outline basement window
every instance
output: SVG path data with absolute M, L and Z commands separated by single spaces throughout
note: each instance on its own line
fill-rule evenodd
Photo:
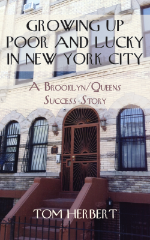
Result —
M 150 205 L 148 204 L 128 203 L 120 203 L 120 232 L 122 233 L 120 239 L 121 240 L 144 240 L 149 239 L 150 235 L 150 230 L 149 226 L 150 218 Z
M 150 55 L 150 6 L 142 8 L 142 12 L 143 24 L 143 29 L 144 45 L 144 55 L 145 57 L 149 57 Z
M 0 223 L 3 219 L 9 212 L 13 207 L 13 203 L 14 199 L 12 198 L 0 198 Z

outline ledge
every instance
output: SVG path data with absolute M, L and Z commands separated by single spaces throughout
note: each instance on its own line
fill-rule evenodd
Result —
M 133 14 L 134 10 L 132 9 L 127 9 L 122 11 L 121 10 L 120 15 L 124 15 Z
M 50 3 L 50 7 L 51 6 L 67 1 L 65 0 L 58 0 L 52 3 Z
M 26 190 L 10 190 L 0 189 L 0 197 L 3 198 L 1 197 L 6 198 L 10 198 L 19 199 L 20 198 L 25 194 Z
M 110 64 L 110 65 L 103 66 L 91 69 L 88 69 L 84 71 L 78 71 L 75 73 L 67 74 L 60 76 L 56 77 L 52 77 L 42 80 L 37 81 L 34 78 L 32 82 L 22 83 L 16 85 L 14 85 L 6 89 L 9 90 L 16 89 L 18 88 L 32 86 L 33 82 L 34 82 L 37 84 L 41 84 L 47 81 L 49 82 L 52 81 L 56 81 L 58 80 L 70 78 L 70 80 L 74 78 L 75 77 L 77 77 L 88 74 L 91 75 L 95 73 L 98 74 L 100 73 L 103 76 L 116 74 L 117 71 L 117 74 L 124 72 L 130 71 L 130 68 L 136 67 L 141 66 L 144 64 L 149 64 L 150 62 L 150 57 L 145 57 L 141 59 L 141 64 L 139 65 L 137 65 L 136 61 L 131 61 L 130 65 L 124 64 L 118 66 L 118 65 L 115 66 Z M 111 71 L 114 70 L 115 70 L 115 72 Z M 95 76 L 96 78 L 98 77 L 96 76 Z M 127 67 L 127 71 L 126 69 Z M 92 77 L 93 79 L 93 76 Z
M 59 173 L 51 172 L 46 172 L 44 173 L 0 173 L 0 177 L 11 177 L 9 178 L 16 177 L 59 177 Z
M 119 176 L 140 176 L 142 177 L 147 176 L 145 177 L 149 176 L 150 176 L 150 172 L 146 171 L 100 171 L 100 177 L 104 177 Z M 16 177 L 35 177 L 33 178 L 38 177 L 51 177 L 58 178 L 60 174 L 60 173 L 51 172 L 47 172 L 45 173 L 11 173 L 13 174 L 5 173 L 7 174 L 3 173 L 0 173 L 0 177 L 11 177 L 9 178 Z
M 42 7 L 38 7 L 40 8 L 33 10 L 26 13 L 21 13 L 16 15 L 15 20 L 15 21 L 28 17 L 30 15 L 38 14 L 38 13 L 42 12 Z
M 111 177 L 116 176 L 136 176 L 141 177 L 139 176 L 143 177 L 146 176 L 144 177 L 150 176 L 150 172 L 146 171 L 100 171 L 100 177 L 109 177 L 113 176 Z

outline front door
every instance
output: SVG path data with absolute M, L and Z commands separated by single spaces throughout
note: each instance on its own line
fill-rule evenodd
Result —
M 63 136 L 62 159 L 62 191 L 80 191 L 83 185 L 84 185 L 85 177 L 99 177 L 99 124 L 98 117 L 95 111 L 91 109 L 74 109 L 66 118 L 63 131 Z

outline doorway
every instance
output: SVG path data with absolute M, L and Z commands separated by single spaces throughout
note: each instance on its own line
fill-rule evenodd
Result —
M 68 113 L 64 121 L 63 128 L 63 133 L 62 154 L 61 175 L 62 191 L 80 191 L 84 183 L 86 177 L 99 177 L 100 168 L 99 149 L 99 118 L 95 110 L 88 108 L 75 108 Z

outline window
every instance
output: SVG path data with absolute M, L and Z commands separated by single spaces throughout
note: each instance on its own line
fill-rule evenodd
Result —
M 32 172 L 45 172 L 46 170 L 47 154 L 48 134 L 48 130 L 49 126 L 47 120 L 43 118 L 40 118 L 35 120 L 30 129 L 29 134 L 28 140 L 25 153 L 24 160 L 23 171 Z
M 34 3 L 35 5 L 35 9 L 39 8 L 40 2 L 40 0 L 25 0 L 24 3 L 24 5 L 30 3 Z
M 150 5 L 149 7 L 145 7 L 142 9 L 143 21 L 143 29 L 144 45 L 144 56 L 146 57 L 150 56 L 150 23 L 149 25 L 150 21 Z
M 110 64 L 109 60 L 109 56 L 114 53 L 115 53 L 114 36 L 114 31 L 108 31 L 106 27 L 106 22 L 108 19 L 109 23 L 109 30 L 114 29 L 114 20 L 113 18 L 109 18 L 104 20 L 95 22 L 95 20 L 92 24 L 92 28 L 94 29 L 98 29 L 97 25 L 100 25 L 100 31 L 91 31 L 90 34 L 90 52 L 92 55 L 92 64 L 90 64 L 90 68 L 94 68 L 102 66 L 109 65 Z M 95 58 L 95 54 L 99 55 L 101 64 L 100 66 L 99 61 L 97 58 L 97 63 L 96 65 Z M 105 41 L 106 43 L 106 36 L 108 39 L 107 48 L 105 43 Z M 114 60 L 114 54 L 111 59 L 113 62 Z M 97 49 L 96 46 L 96 41 L 97 43 Z M 96 40 L 97 37 L 97 42 Z
M 0 146 L 1 144 L 0 153 L 0 172 L 17 172 L 18 153 L 19 151 L 19 142 L 20 138 L 19 131 L 20 131 L 19 127 L 19 123 L 15 122 L 10 122 L 2 132 L 1 135 L 0 140 L 1 138 Z
M 120 203 L 120 232 L 123 233 L 119 236 L 121 236 L 120 240 L 145 240 L 149 239 L 150 235 L 150 230 L 149 226 L 150 218 L 150 205 L 148 204 L 128 203 Z
M 2 220 L 9 212 L 13 207 L 13 203 L 14 199 L 10 198 L 0 198 L 0 223 Z
M 55 77 L 67 74 L 74 73 L 76 72 L 76 65 L 73 60 L 73 57 L 76 52 L 76 46 L 73 42 L 72 45 L 72 46 L 68 48 L 63 44 L 56 47 L 56 52 L 57 54 L 55 64 L 55 70 L 54 75 Z M 59 40 L 62 36 L 68 46 L 70 46 L 70 37 L 73 37 L 71 38 L 76 39 L 76 31 L 74 30 L 66 32 L 59 32 L 56 37 L 57 39 L 56 43 L 58 43 Z M 64 52 L 68 58 L 70 55 L 69 61 L 70 59 L 69 66 L 67 63 L 67 59 L 64 55 Z
M 118 151 L 119 155 L 119 170 L 123 171 L 124 170 L 145 170 L 147 169 L 146 164 L 146 145 L 145 130 L 145 126 L 144 115 L 142 110 L 138 108 L 131 108 L 129 109 L 125 109 L 120 112 L 119 117 L 118 127 L 119 135 L 119 143 L 118 147 L 119 147 Z
M 26 62 L 26 54 L 28 53 L 31 58 L 32 58 L 33 55 L 35 51 L 35 47 L 36 41 L 34 41 L 30 42 L 30 47 L 27 45 L 23 47 L 22 46 L 21 44 L 20 48 L 21 47 L 19 51 L 19 63 L 17 67 L 16 78 L 16 84 L 24 83 L 27 82 L 32 81 L 34 72 L 34 65 L 30 60 L 28 57 L 27 60 L 27 65 Z
M 97 218 L 94 219 L 94 223 L 93 225 L 91 223 L 91 231 L 93 226 L 94 230 L 94 240 L 146 240 L 150 239 L 150 229 L 149 225 L 150 221 L 150 205 L 148 204 L 134 203 L 121 202 L 120 204 L 114 202 L 114 206 L 116 206 L 112 208 L 117 210 L 116 212 L 115 210 L 114 218 L 112 218 L 112 214 L 107 209 L 107 215 L 108 219 L 104 218 L 101 217 L 101 213 L 99 213 L 99 219 Z

